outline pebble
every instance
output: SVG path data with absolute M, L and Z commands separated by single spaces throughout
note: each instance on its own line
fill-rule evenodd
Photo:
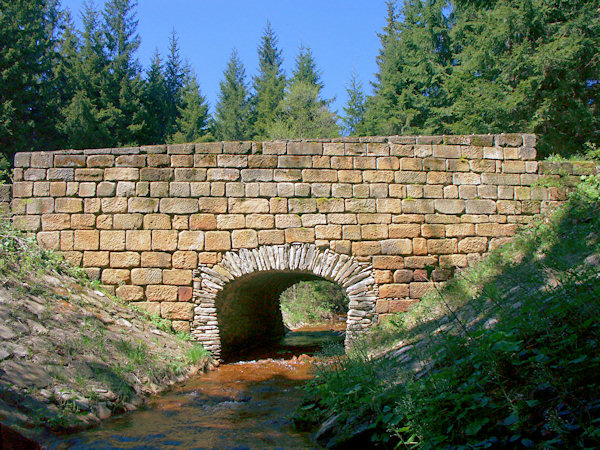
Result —
M 108 419 L 111 415 L 111 411 L 110 410 L 105 403 L 102 402 L 97 405 L 97 410 L 96 414 L 97 416 L 100 420 L 104 420 Z

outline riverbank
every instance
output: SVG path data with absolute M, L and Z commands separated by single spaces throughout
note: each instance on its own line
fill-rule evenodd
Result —
M 213 364 L 209 354 L 183 334 L 174 335 L 169 322 L 133 309 L 92 285 L 53 254 L 39 249 L 31 240 L 11 229 L 7 220 L 1 220 L 0 236 L 0 423 L 38 442 L 47 432 L 62 433 L 92 426 L 113 415 L 139 408 L 149 396 L 165 390 L 199 371 L 209 369 Z
M 296 413 L 295 422 L 298 429 L 314 429 L 321 445 L 333 448 L 358 444 L 363 446 L 436 448 L 491 447 L 514 448 L 592 448 L 600 444 L 600 385 L 597 380 L 600 364 L 600 175 L 588 177 L 564 206 L 553 214 L 527 226 L 509 243 L 495 250 L 477 265 L 456 274 L 454 279 L 430 294 L 409 314 L 398 316 L 380 327 L 347 357 L 338 357 L 325 369 L 318 370 L 315 378 L 308 386 L 303 404 Z

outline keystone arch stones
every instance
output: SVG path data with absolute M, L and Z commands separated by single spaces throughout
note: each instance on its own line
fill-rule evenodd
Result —
M 258 314 L 269 308 L 279 309 L 278 298 L 283 290 L 301 280 L 314 279 L 324 279 L 338 284 L 345 292 L 349 300 L 347 320 L 346 347 L 361 333 L 377 322 L 377 314 L 375 308 L 378 297 L 378 288 L 372 267 L 369 263 L 360 262 L 352 256 L 336 253 L 328 249 L 322 250 L 313 244 L 266 245 L 251 249 L 242 249 L 225 253 L 221 262 L 210 267 L 201 263 L 194 274 L 193 301 L 195 305 L 191 331 L 195 338 L 217 357 L 221 357 L 224 344 L 225 336 L 224 325 L 233 323 L 232 319 L 221 320 L 221 311 L 236 306 L 222 304 L 226 302 L 243 302 L 243 294 L 252 291 L 258 286 L 262 293 L 271 290 L 276 295 L 270 295 L 269 301 L 272 305 L 263 304 L 254 310 L 247 310 L 241 313 L 247 315 Z M 231 297 L 225 294 L 228 288 L 237 283 L 241 287 Z M 276 334 L 283 334 L 282 326 Z M 281 312 L 276 319 L 281 323 Z M 270 329 L 278 327 L 273 322 Z M 257 316 L 254 323 L 261 322 Z M 238 324 L 238 328 L 243 329 L 243 325 Z

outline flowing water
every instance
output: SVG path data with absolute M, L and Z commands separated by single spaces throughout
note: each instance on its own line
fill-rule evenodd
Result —
M 313 366 L 308 356 L 327 342 L 344 339 L 339 331 L 326 331 L 325 327 L 302 328 L 288 334 L 278 346 L 270 349 L 268 355 L 258 353 L 244 355 L 245 361 L 225 364 L 213 371 L 194 377 L 171 391 L 152 399 L 146 409 L 127 414 L 107 421 L 97 428 L 64 438 L 52 446 L 58 448 L 92 448 L 96 449 L 115 448 L 142 449 L 165 448 L 318 448 L 308 434 L 295 431 L 291 426 L 290 417 L 300 403 L 302 395 L 300 388 L 311 376 Z

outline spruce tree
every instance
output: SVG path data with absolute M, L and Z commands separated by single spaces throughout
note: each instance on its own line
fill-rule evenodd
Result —
M 110 0 L 105 4 L 104 15 L 104 32 L 109 63 L 107 75 L 102 90 L 104 111 L 102 111 L 105 124 L 116 145 L 132 145 L 138 142 L 141 138 L 144 127 L 143 119 L 144 113 L 141 107 L 143 94 L 139 63 L 135 57 L 135 53 L 139 47 L 140 39 L 137 33 L 137 21 L 135 17 L 135 8 L 138 4 L 133 0 Z
M 114 141 L 105 122 L 107 116 L 102 91 L 105 87 L 108 69 L 108 59 L 105 52 L 105 46 L 104 35 L 100 29 L 99 18 L 99 13 L 94 7 L 92 3 L 86 2 L 82 18 L 84 28 L 81 37 L 78 55 L 73 64 L 71 81 L 73 85 L 74 94 L 61 109 L 57 126 L 63 135 L 68 148 L 90 148 L 107 147 L 113 145 Z
M 284 91 L 286 83 L 285 75 L 281 67 L 283 62 L 281 52 L 277 47 L 277 38 L 268 21 L 263 35 L 261 39 L 261 44 L 258 49 L 259 61 L 259 74 L 253 78 L 253 84 L 254 94 L 252 99 L 253 113 L 253 134 L 259 138 L 264 137 L 267 129 L 274 121 L 277 107 L 284 97 Z
M 143 99 L 145 115 L 144 121 L 145 125 L 144 135 L 141 143 L 148 144 L 158 144 L 166 142 L 168 134 L 168 126 L 165 119 L 169 113 L 169 106 L 167 88 L 160 56 L 157 49 L 154 54 L 149 68 L 146 73 L 146 81 L 144 85 L 144 92 Z
M 312 54 L 310 47 L 305 47 L 301 44 L 295 63 L 295 69 L 292 77 L 290 81 L 291 85 L 301 82 L 303 82 L 317 87 L 320 94 L 324 86 L 320 79 L 320 74 L 316 66 L 316 63 Z
M 190 69 L 186 77 L 185 82 L 181 91 L 181 104 L 176 122 L 176 131 L 170 140 L 176 143 L 194 142 L 206 137 L 208 133 L 209 115 L 206 97 L 202 95 L 195 75 Z
M 224 78 L 220 83 L 220 91 L 218 97 L 213 125 L 215 137 L 221 140 L 245 140 L 250 138 L 249 120 L 250 114 L 250 108 L 248 96 L 248 90 L 245 83 L 245 70 L 236 49 L 232 53 L 226 69 L 224 73 Z
M 167 97 L 167 110 L 164 119 L 166 125 L 167 135 L 172 135 L 175 131 L 175 127 L 182 101 L 182 90 L 185 80 L 185 66 L 180 54 L 178 37 L 174 28 L 169 39 L 169 52 L 165 64 L 165 81 Z
M 453 35 L 459 49 L 454 69 L 448 84 L 452 101 L 447 119 L 450 130 L 455 133 L 474 132 L 534 132 L 539 134 L 538 154 L 562 153 L 569 154 L 580 151 L 586 142 L 600 142 L 600 85 L 598 81 L 600 70 L 600 19 L 597 1 L 589 0 L 559 1 L 527 0 L 484 2 L 463 0 L 458 4 Z
M 26 1 L 0 0 L 0 152 L 9 157 L 17 151 L 48 149 L 56 147 L 58 137 L 54 122 L 56 115 L 56 105 L 50 100 L 56 90 L 52 68 L 58 56 L 57 44 L 60 13 L 57 0 L 34 0 Z
M 353 72 L 350 82 L 346 87 L 346 90 L 348 98 L 346 105 L 344 108 L 345 115 L 342 119 L 346 133 L 351 136 L 364 135 L 364 122 L 366 107 L 366 100 L 363 91 L 363 87 L 355 72 Z
M 453 18 L 447 15 L 450 10 L 449 0 L 405 0 L 400 11 L 396 12 L 393 1 L 388 3 L 388 17 L 386 26 L 380 37 L 382 48 L 377 59 L 379 70 L 374 87 L 374 95 L 369 100 L 367 109 L 366 120 L 369 132 L 375 134 L 437 134 L 445 132 L 441 116 L 448 102 L 445 82 L 451 71 L 452 61 L 452 51 L 449 36 Z M 402 23 L 398 21 L 398 14 L 403 17 Z

